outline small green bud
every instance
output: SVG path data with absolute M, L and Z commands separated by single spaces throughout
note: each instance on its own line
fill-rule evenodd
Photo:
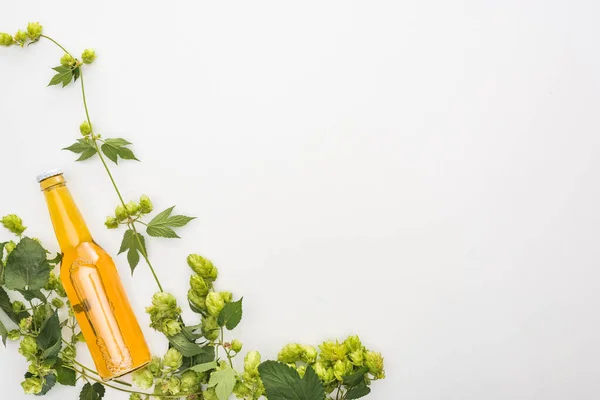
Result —
M 33 317 L 29 316 L 31 317 L 24 318 L 20 320 L 19 324 L 19 328 L 21 331 L 22 332 L 27 332 L 31 328 L 33 320 Z
M 38 327 L 40 327 L 44 321 L 45 321 L 47 316 L 47 312 L 46 308 L 42 306 L 39 306 L 34 310 L 33 315 L 33 320 L 34 324 Z
M 96 58 L 96 55 L 94 50 L 92 49 L 85 49 L 82 54 L 81 58 L 84 64 L 89 64 L 93 63 Z
M 345 346 L 337 341 L 335 342 L 331 341 L 327 341 L 318 346 L 321 351 L 320 357 L 324 360 L 334 362 L 332 361 L 344 360 L 346 356 L 347 351 Z
M 192 289 L 191 288 L 188 292 L 188 299 L 192 305 L 198 309 L 202 310 L 206 310 L 206 301 L 205 303 L 206 298 L 202 296 L 200 296 L 197 292 Z
M 139 204 L 133 201 L 130 201 L 130 202 L 126 204 L 126 210 L 128 214 L 128 215 L 132 216 L 136 215 L 139 211 L 140 207 Z
M 255 351 L 252 351 L 247 353 L 244 359 L 244 371 L 246 372 L 250 372 L 257 371 L 259 364 L 260 366 L 261 360 L 261 356 L 259 352 Z
M 300 344 L 292 343 L 284 346 L 278 355 L 278 361 L 286 363 L 294 363 L 301 360 L 304 349 Z
M 190 278 L 190 285 L 193 291 L 198 295 L 203 297 L 207 295 L 209 292 L 211 285 L 209 280 L 208 282 L 198 275 L 192 275 Z
M 132 393 L 129 398 L 129 400 L 142 400 L 142 398 L 140 394 L 136 393 Z
M 211 261 L 199 255 L 195 254 L 190 254 L 187 259 L 188 264 L 193 271 L 197 274 L 206 279 L 212 281 L 217 280 L 218 272 L 217 268 L 213 265 Z
M 194 393 L 200 389 L 200 385 L 201 383 L 200 379 L 198 375 L 195 371 L 189 370 L 181 374 L 181 391 L 184 393 Z
M 167 382 L 167 391 L 172 394 L 175 395 L 181 392 L 181 382 L 179 378 L 174 376 L 172 376 Z
M 237 353 L 239 353 L 241 350 L 243 345 L 242 342 L 237 339 L 234 339 L 231 343 L 231 349 Z
M 181 332 L 182 329 L 179 321 L 172 319 L 169 319 L 162 321 L 161 330 L 165 335 L 169 336 L 173 336 Z
M 79 129 L 81 134 L 84 136 L 87 136 L 91 134 L 92 132 L 92 127 L 88 121 L 83 121 L 80 125 Z
M 349 353 L 353 352 L 357 350 L 363 350 L 363 346 L 361 342 L 359 337 L 355 335 L 356 336 L 348 336 L 348 337 L 343 343 L 346 348 L 347 352 Z
M 352 363 L 348 360 L 337 360 L 333 366 L 333 370 L 335 378 L 339 381 L 343 381 L 343 377 L 352 373 L 353 369 L 353 367 Z
M 218 317 L 225 304 L 225 303 L 219 292 L 209 292 L 206 298 L 206 305 L 209 313 L 213 316 Z
M 307 346 L 303 346 L 302 362 L 303 361 L 310 364 L 311 364 L 315 362 L 317 358 L 317 351 L 315 347 L 313 346 L 305 345 Z
M 148 365 L 147 367 L 150 372 L 156 377 L 160 376 L 162 374 L 162 370 L 163 366 L 161 358 L 154 356 L 151 361 Z
M 211 315 L 202 318 L 202 325 L 201 329 L 206 339 L 210 340 L 214 340 L 218 338 L 220 328 L 217 321 L 217 318 Z
M 319 378 L 324 384 L 328 384 L 334 381 L 335 379 L 333 368 L 328 368 L 324 363 L 319 361 L 313 366 L 316 373 Z
M 16 243 L 13 241 L 11 240 L 7 243 L 6 244 L 4 249 L 6 252 L 8 258 L 8 256 L 16 247 Z
M 0 45 L 3 46 L 10 46 L 15 43 L 14 42 L 12 35 L 5 33 L 0 33 Z
M 24 226 L 21 218 L 14 214 L 9 214 L 0 219 L 0 223 L 7 229 L 15 235 L 20 236 L 27 228 Z
M 19 314 L 25 310 L 25 306 L 22 302 L 18 301 L 14 301 L 12 305 L 12 310 L 14 314 Z
M 172 348 L 167 351 L 167 352 L 163 358 L 163 361 L 164 365 L 173 369 L 178 369 L 182 364 L 182 355 L 177 349 L 173 348 Z
M 38 349 L 37 344 L 35 338 L 29 336 L 25 336 L 20 343 L 19 352 L 21 354 L 28 360 L 34 360 Z
M 365 359 L 364 354 L 365 354 L 364 350 L 360 349 L 350 352 L 348 356 L 350 360 L 354 365 L 359 366 L 363 366 Z
M 30 40 L 35 41 L 39 39 L 42 33 L 43 29 L 42 25 L 39 24 L 39 22 L 30 22 L 27 27 L 27 34 Z
M 20 339 L 21 335 L 20 331 L 15 329 L 8 332 L 8 339 L 12 341 L 16 341 Z
M 138 387 L 145 390 L 151 388 L 154 383 L 154 377 L 152 373 L 147 367 L 145 367 L 133 372 L 132 377 L 133 384 Z
M 120 222 L 124 221 L 128 216 L 126 208 L 122 205 L 120 205 L 116 207 L 115 211 L 115 215 L 116 219 Z
M 246 399 L 251 393 L 250 389 L 247 387 L 245 383 L 241 381 L 237 381 L 235 385 L 233 390 L 233 394 L 238 398 Z M 254 397 L 249 397 L 252 398 Z
M 210 388 L 205 391 L 202 392 L 202 398 L 205 400 L 219 400 L 219 399 L 214 388 Z
M 369 373 L 376 379 L 385 379 L 384 365 L 384 361 L 381 353 L 369 351 L 367 351 L 365 355 L 365 366 L 369 368 Z
M 66 346 L 62 351 L 62 357 L 64 361 L 72 361 L 75 359 L 76 355 L 76 351 L 74 347 L 72 346 Z
M 147 195 L 142 195 L 140 198 L 139 206 L 142 214 L 147 214 L 153 211 L 153 205 L 150 199 Z
M 153 295 L 152 302 L 153 306 L 157 308 L 160 312 L 161 311 L 167 312 L 177 308 L 177 301 L 175 297 L 171 293 L 165 292 L 158 292 Z
M 26 32 L 19 30 L 18 31 L 14 36 L 14 41 L 18 43 L 22 48 L 27 41 L 28 39 L 28 36 Z
M 52 305 L 57 308 L 60 308 L 64 306 L 64 302 L 59 298 L 56 298 L 52 299 Z
M 40 393 L 42 390 L 43 386 L 43 382 L 42 378 L 36 377 L 29 377 L 31 378 L 26 378 L 21 384 L 25 394 L 32 394 L 36 395 Z
M 305 365 L 301 365 L 296 368 L 297 371 L 300 376 L 301 377 L 303 378 L 305 374 L 306 370 L 306 366 Z
M 72 67 L 76 65 L 76 62 L 74 58 L 69 54 L 65 53 L 61 58 L 60 61 L 61 65 L 65 66 L 66 67 Z
M 109 216 L 106 218 L 105 225 L 107 228 L 108 229 L 113 229 L 118 228 L 119 224 L 119 222 L 116 218 L 112 216 Z

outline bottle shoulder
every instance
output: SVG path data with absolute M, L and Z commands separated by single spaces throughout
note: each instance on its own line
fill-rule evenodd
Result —
M 63 254 L 63 258 L 62 261 L 63 265 L 72 263 L 77 260 L 79 260 L 91 263 L 95 263 L 102 259 L 112 259 L 106 252 L 103 248 L 93 241 L 88 242 L 83 242 L 76 246 L 65 250 Z

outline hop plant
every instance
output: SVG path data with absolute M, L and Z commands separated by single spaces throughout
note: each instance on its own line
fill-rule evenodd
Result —
M 128 218 L 128 214 L 126 208 L 122 205 L 118 205 L 115 210 L 115 216 L 118 221 L 121 222 Z
M 27 43 L 28 39 L 28 37 L 27 32 L 26 32 L 19 30 L 18 31 L 14 36 L 14 41 L 22 47 Z
M 14 234 L 20 237 L 26 229 L 21 218 L 14 214 L 9 214 L 0 219 L 0 223 L 7 229 Z
M 7 33 L 0 33 L 0 45 L 3 46 L 11 46 L 13 43 L 14 45 L 14 40 L 13 36 Z
M 133 201 L 128 202 L 125 207 L 128 215 L 131 216 L 136 216 L 140 209 L 140 205 L 137 202 Z
M 90 64 L 94 62 L 96 58 L 96 55 L 94 50 L 92 49 L 87 49 L 83 51 L 81 58 L 84 64 Z
M 132 380 L 134 385 L 142 389 L 146 390 L 150 388 L 154 385 L 154 376 L 148 367 L 143 368 L 139 369 L 132 374 Z
M 142 195 L 140 198 L 139 204 L 140 212 L 143 214 L 147 214 L 152 212 L 154 208 L 150 198 L 146 195 Z
M 188 264 L 193 271 L 204 279 L 212 281 L 216 280 L 218 276 L 218 272 L 217 268 L 213 265 L 211 261 L 199 255 L 195 254 L 190 254 L 187 259 Z
M 36 377 L 29 377 L 24 380 L 21 384 L 22 387 L 26 395 L 27 394 L 32 394 L 36 395 L 40 393 L 42 391 L 43 387 L 43 382 L 42 378 Z
M 165 366 L 175 370 L 182 366 L 183 359 L 182 355 L 176 348 L 172 348 L 167 351 L 167 352 L 163 358 L 163 363 Z
M 60 64 L 63 66 L 68 67 L 73 67 L 76 65 L 76 61 L 70 54 L 66 53 L 65 53 L 60 60 Z
M 27 32 L 28 38 L 32 41 L 38 41 L 42 33 L 43 29 L 42 25 L 38 22 L 30 22 L 27 27 Z
M 119 222 L 115 217 L 109 216 L 106 218 L 105 225 L 108 229 L 114 229 L 118 228 L 119 224 Z
M 90 135 L 92 132 L 92 128 L 91 124 L 87 121 L 83 121 L 80 125 L 79 128 L 81 135 L 86 136 Z M 63 61 L 61 58 L 61 63 L 62 65 Z M 67 60 L 66 60 L 67 62 L 69 61 Z M 66 65 L 69 66 L 69 64 Z
M 146 312 L 150 315 L 151 322 L 150 326 L 155 329 L 169 336 L 173 336 L 181 331 L 181 326 L 179 319 L 181 313 L 181 309 L 177 304 L 175 297 L 171 294 L 166 292 L 158 292 L 153 297 L 152 302 L 152 306 L 146 308 Z

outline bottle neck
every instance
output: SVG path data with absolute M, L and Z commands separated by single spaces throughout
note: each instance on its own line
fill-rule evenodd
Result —
M 63 175 L 57 175 L 44 180 L 40 182 L 40 186 L 44 194 L 57 239 L 62 252 L 70 248 L 75 247 L 84 242 L 91 242 L 92 238 L 85 222 L 66 185 Z

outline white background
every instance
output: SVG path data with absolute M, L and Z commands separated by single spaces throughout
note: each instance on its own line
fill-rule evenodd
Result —
M 96 48 L 99 60 L 86 71 L 90 110 L 97 131 L 106 136 L 130 139 L 142 163 L 124 162 L 113 170 L 127 200 L 149 193 L 160 210 L 176 203 L 178 212 L 199 217 L 181 232 L 183 240 L 149 239 L 149 251 L 164 285 L 185 304 L 189 273 L 184 260 L 193 251 L 210 257 L 220 269 L 218 288 L 244 297 L 244 319 L 235 334 L 248 349 L 257 349 L 270 358 L 287 342 L 315 343 L 357 332 L 369 347 L 385 354 L 388 380 L 374 383 L 371 399 L 597 399 L 600 386 L 598 367 L 600 222 L 598 176 L 600 169 L 600 58 L 598 48 L 600 6 L 594 1 L 260 1 L 189 2 L 99 1 L 6 1 L 0 14 L 0 30 L 14 32 L 31 20 L 43 22 L 46 32 L 77 53 L 88 47 Z M 62 53 L 48 41 L 26 48 L 0 49 L 1 213 L 18 212 L 30 227 L 28 232 L 57 248 L 45 206 L 33 177 L 49 167 L 63 166 L 71 189 L 99 243 L 115 255 L 123 233 L 105 230 L 103 223 L 118 201 L 98 160 L 75 164 L 71 153 L 59 151 L 79 137 L 78 126 L 84 116 L 77 86 L 45 88 Z M 27 366 L 13 342 L 0 350 L 1 398 L 24 399 L 19 383 Z M 123 256 L 115 258 L 143 326 L 149 323 L 143 311 L 155 289 L 151 276 L 142 263 L 132 280 Z M 57 386 L 47 399 L 77 399 L 77 390 Z M 165 352 L 166 342 L 147 327 L 145 331 L 155 353 Z M 109 390 L 107 400 L 127 398 Z

